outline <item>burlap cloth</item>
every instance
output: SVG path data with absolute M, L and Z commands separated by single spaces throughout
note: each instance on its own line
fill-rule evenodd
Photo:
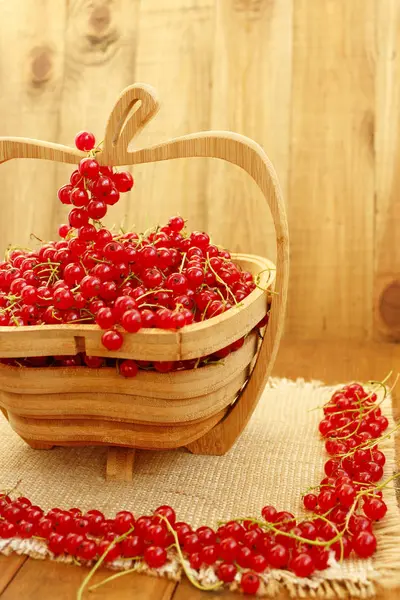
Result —
M 309 410 L 322 405 L 329 399 L 333 389 L 316 382 L 271 380 L 246 430 L 229 453 L 222 457 L 196 456 L 184 451 L 138 452 L 135 463 L 133 483 L 106 482 L 104 478 L 106 455 L 106 448 L 57 448 L 50 451 L 31 450 L 12 430 L 4 418 L 0 416 L 0 488 L 11 488 L 20 479 L 19 491 L 44 508 L 80 506 L 83 510 L 96 508 L 111 516 L 121 508 L 132 510 L 136 515 L 147 514 L 161 504 L 170 504 L 175 508 L 179 520 L 186 520 L 194 526 L 202 524 L 216 526 L 218 521 L 236 517 L 259 516 L 262 506 L 268 503 L 302 516 L 301 492 L 321 480 L 326 453 L 317 432 L 322 410 Z M 260 591 L 262 595 L 274 595 L 283 585 L 295 598 L 309 594 L 327 598 L 355 596 L 368 597 L 374 595 L 374 582 L 389 587 L 400 585 L 400 514 L 396 500 L 396 489 L 392 484 L 385 494 L 388 512 L 383 522 L 376 525 L 379 549 L 372 560 L 346 560 L 341 566 L 333 560 L 330 568 L 313 576 L 312 580 L 300 579 L 284 571 L 270 571 L 265 577 Z M 0 550 L 7 554 L 13 550 L 28 553 L 39 558 L 46 556 L 46 549 L 36 540 L 6 542 L 0 539 Z M 393 436 L 381 444 L 386 456 L 385 479 L 395 471 L 395 452 Z M 391 400 L 389 396 L 381 407 L 393 427 Z M 179 565 L 173 564 L 164 570 L 165 575 L 174 578 L 180 575 Z M 209 570 L 201 571 L 201 580 L 211 582 L 213 578 Z M 119 561 L 114 567 L 127 568 L 132 565 Z M 145 568 L 139 564 L 138 570 Z

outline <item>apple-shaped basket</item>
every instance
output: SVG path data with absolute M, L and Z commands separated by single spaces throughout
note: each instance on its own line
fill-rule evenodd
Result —
M 101 165 L 120 166 L 191 157 L 211 157 L 221 159 L 243 168 L 255 181 L 265 197 L 271 211 L 276 232 L 277 250 L 277 270 L 269 260 L 254 255 L 238 254 L 233 257 L 243 268 L 259 276 L 259 285 L 239 306 L 206 321 L 187 326 L 177 331 L 142 329 L 134 334 L 125 334 L 123 347 L 118 351 L 108 351 L 101 344 L 102 331 L 95 325 L 57 325 L 0 327 L 0 358 L 61 355 L 74 355 L 81 351 L 93 356 L 107 356 L 154 361 L 177 361 L 207 356 L 246 335 L 245 345 L 219 363 L 190 370 L 162 373 L 140 371 L 135 379 L 124 379 L 112 368 L 67 367 L 25 368 L 0 364 L 0 407 L 14 430 L 34 448 L 48 449 L 55 445 L 109 445 L 108 470 L 110 477 L 129 477 L 134 453 L 115 448 L 167 449 L 185 447 L 195 454 L 223 454 L 231 447 L 247 423 L 257 403 L 275 360 L 282 332 L 288 281 L 288 234 L 285 211 L 274 169 L 261 147 L 246 137 L 230 132 L 208 131 L 185 136 L 152 147 L 129 151 L 128 146 L 133 137 L 157 111 L 158 107 L 154 90 L 149 85 L 137 84 L 124 89 L 108 120 L 102 151 L 95 156 Z M 70 163 L 77 163 L 84 154 L 73 148 L 41 141 L 18 138 L 0 138 L 0 162 L 15 158 L 34 158 Z M 262 343 L 254 328 L 265 316 L 272 300 L 270 318 Z

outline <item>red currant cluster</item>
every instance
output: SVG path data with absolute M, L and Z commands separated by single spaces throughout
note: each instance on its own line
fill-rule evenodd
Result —
M 69 215 L 69 226 L 78 229 L 84 228 L 80 235 L 83 240 L 86 236 L 90 242 L 93 234 L 93 225 L 89 225 L 89 219 L 97 221 L 105 216 L 109 206 L 116 204 L 120 198 L 120 194 L 131 190 L 133 186 L 133 178 L 129 172 L 117 172 L 111 167 L 99 165 L 95 158 L 96 153 L 101 151 L 95 147 L 95 138 L 93 134 L 88 132 L 79 132 L 75 138 L 76 147 L 81 151 L 89 152 L 89 156 L 81 160 L 76 170 L 71 174 L 69 183 L 61 187 L 58 192 L 58 198 L 64 204 L 74 206 Z M 70 228 L 66 225 L 61 225 L 59 232 L 62 237 L 66 237 Z
M 0 538 L 42 538 L 54 555 L 68 554 L 85 561 L 111 562 L 118 558 L 140 560 L 152 568 L 161 568 L 173 555 L 168 555 L 168 550 L 174 546 L 189 579 L 194 581 L 192 570 L 198 572 L 201 567 L 213 567 L 219 582 L 210 587 L 201 586 L 196 579 L 196 585 L 204 589 L 214 589 L 224 583 L 239 582 L 243 593 L 256 594 L 261 584 L 261 574 L 270 568 L 289 570 L 299 577 L 309 577 L 317 570 L 326 570 L 332 555 L 338 560 L 347 557 L 353 552 L 362 559 L 371 556 L 376 550 L 377 542 L 372 530 L 374 522 L 385 517 L 387 508 L 382 498 L 382 490 L 397 474 L 379 485 L 386 457 L 378 448 L 378 441 L 392 433 L 384 433 L 388 426 L 388 421 L 381 413 L 376 393 L 367 393 L 360 384 L 351 384 L 334 393 L 324 410 L 325 416 L 318 429 L 326 439 L 326 450 L 333 456 L 325 464 L 326 476 L 315 489 L 315 493 L 307 493 L 303 498 L 305 508 L 313 513 L 309 519 L 297 520 L 292 513 L 267 506 L 262 509 L 262 519 L 248 517 L 223 523 L 216 530 L 203 525 L 195 530 L 186 522 L 177 522 L 174 510 L 169 506 L 159 507 L 152 516 L 142 516 L 135 519 L 131 512 L 121 511 L 112 519 L 108 519 L 98 510 L 90 510 L 83 515 L 78 507 L 67 510 L 55 508 L 46 513 L 23 496 L 13 501 L 7 494 L 0 495 Z
M 58 195 L 62 203 L 74 205 L 69 215 L 69 225 L 61 225 L 59 229 L 61 240 L 42 244 L 38 250 L 16 249 L 9 251 L 6 260 L 0 264 L 0 326 L 16 326 L 46 324 L 96 323 L 104 332 L 102 342 L 106 349 L 116 351 L 124 344 L 122 330 L 132 334 L 143 328 L 176 329 L 217 316 L 238 304 L 256 288 L 252 273 L 243 271 L 231 259 L 230 253 L 212 244 L 207 233 L 200 232 L 186 233 L 182 217 L 172 217 L 165 226 L 140 235 L 134 232 L 113 234 L 97 220 L 105 214 L 108 205 L 115 204 L 121 192 L 129 191 L 134 183 L 128 172 L 114 172 L 113 167 L 101 167 L 95 159 L 94 136 L 86 131 L 76 136 L 76 146 L 82 150 L 90 150 L 91 155 L 81 160 L 78 169 L 72 173 L 70 182 L 59 190 Z

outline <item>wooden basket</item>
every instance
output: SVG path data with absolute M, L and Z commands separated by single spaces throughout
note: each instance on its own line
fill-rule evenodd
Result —
M 144 163 L 186 157 L 214 157 L 233 163 L 248 172 L 263 192 L 272 213 L 277 239 L 276 278 L 274 265 L 268 260 L 254 255 L 238 254 L 233 257 L 243 268 L 256 274 L 261 273 L 259 286 L 237 307 L 202 323 L 193 324 L 175 332 L 142 328 L 137 334 L 124 334 L 124 345 L 119 351 L 109 352 L 101 344 L 101 330 L 95 325 L 54 325 L 23 327 L 0 327 L 0 357 L 71 355 L 84 351 L 89 355 L 156 361 L 183 360 L 207 356 L 246 335 L 244 346 L 219 363 L 191 370 L 163 374 L 142 371 L 133 379 L 124 379 L 111 368 L 91 369 L 87 367 L 24 368 L 0 365 L 0 406 L 15 431 L 34 448 L 48 449 L 55 445 L 109 445 L 107 472 L 110 478 L 131 478 L 134 450 L 120 450 L 116 448 L 170 449 L 184 446 L 194 453 L 223 454 L 231 447 L 249 420 L 272 368 L 281 338 L 288 285 L 288 234 L 285 212 L 275 172 L 262 148 L 244 136 L 228 132 L 203 132 L 175 139 L 154 147 L 129 152 L 128 146 L 132 138 L 156 112 L 158 107 L 153 88 L 143 84 L 136 84 L 124 90 L 113 109 L 107 125 L 102 153 L 95 155 L 100 164 L 118 166 Z M 70 163 L 77 163 L 84 154 L 70 147 L 22 138 L 0 138 L 0 162 L 14 158 L 38 158 Z M 254 328 L 265 315 L 272 297 L 270 321 L 261 344 Z M 276 290 L 271 297 L 266 290 Z

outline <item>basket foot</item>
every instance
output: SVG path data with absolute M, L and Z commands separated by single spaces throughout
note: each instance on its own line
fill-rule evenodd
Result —
M 109 447 L 107 455 L 106 476 L 106 481 L 119 481 L 132 482 L 133 468 L 135 453 L 135 449 L 119 447 Z
M 30 440 L 23 438 L 24 440 L 31 448 L 41 450 L 49 450 L 55 447 L 51 444 L 50 444 L 43 442 L 38 441 Z

